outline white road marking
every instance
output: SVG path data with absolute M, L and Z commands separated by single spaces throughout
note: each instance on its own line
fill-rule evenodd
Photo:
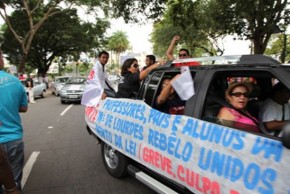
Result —
M 36 161 L 37 158 L 40 153 L 39 151 L 34 151 L 36 152 L 33 152 L 30 156 L 23 169 L 23 174 L 22 178 L 21 183 L 22 188 L 24 188 L 24 186 L 27 180 L 33 166 Z
M 62 116 L 74 105 L 72 104 L 68 106 L 60 115 L 61 116 Z

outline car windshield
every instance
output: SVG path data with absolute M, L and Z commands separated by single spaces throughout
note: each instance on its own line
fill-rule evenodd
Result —
M 65 83 L 68 84 L 81 84 L 86 82 L 86 78 L 71 78 Z
M 67 78 L 57 78 L 56 81 L 56 83 L 63 83 L 67 81 L 69 79 Z

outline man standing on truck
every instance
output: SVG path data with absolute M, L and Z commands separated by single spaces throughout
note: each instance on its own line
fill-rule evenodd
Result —
M 110 82 L 107 77 L 107 75 L 105 72 L 105 65 L 107 64 L 109 57 L 109 53 L 105 51 L 101 51 L 98 55 L 98 59 L 96 63 L 92 69 L 89 75 L 87 80 L 87 84 L 84 92 L 82 98 L 81 104 L 84 105 L 89 106 L 93 106 L 97 105 L 100 99 L 105 99 L 107 95 L 106 94 L 105 89 L 110 90 L 114 92 L 114 90 Z
M 167 59 L 169 60 L 173 60 L 175 59 L 173 55 L 173 51 L 176 44 L 180 39 L 180 36 L 174 36 L 166 52 Z M 190 58 L 190 55 L 188 49 L 183 48 L 182 47 L 179 51 L 178 57 L 179 55 L 179 59 L 183 59 Z

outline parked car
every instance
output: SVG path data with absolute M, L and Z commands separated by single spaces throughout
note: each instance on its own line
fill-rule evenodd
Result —
M 40 97 L 44 98 L 47 90 L 47 87 L 45 83 L 40 83 L 39 81 L 35 80 L 34 81 L 34 85 L 33 90 L 34 98 L 39 97 Z M 25 88 L 27 95 L 28 97 L 28 93 L 26 85 L 26 80 L 20 80 L 23 85 Z
M 282 132 L 282 139 L 262 133 L 257 133 L 247 130 L 242 125 L 224 126 L 217 118 L 218 110 L 226 104 L 225 91 L 232 82 L 248 81 L 253 87 L 249 97 L 248 110 L 256 118 L 261 104 L 270 97 L 273 83 L 278 81 L 283 83 L 290 90 L 290 67 L 263 55 L 244 55 L 242 56 L 227 56 L 184 59 L 176 60 L 160 67 L 151 72 L 143 82 L 136 99 L 108 98 L 99 102 L 98 106 L 92 107 L 86 107 L 85 116 L 88 132 L 96 137 L 101 144 L 102 159 L 107 172 L 115 177 L 120 178 L 128 173 L 149 186 L 158 193 L 263 193 L 289 193 L 290 189 L 289 181 L 290 177 L 289 163 L 290 159 L 290 126 L 286 125 Z M 189 66 L 190 74 L 194 84 L 187 85 L 187 89 L 193 89 L 195 94 L 186 101 L 184 115 L 173 115 L 160 112 L 155 106 L 156 99 L 161 90 L 163 79 L 180 74 L 182 66 Z
M 45 83 L 41 83 L 38 81 L 34 81 L 34 85 L 33 90 L 34 94 L 33 92 L 34 98 L 36 97 L 40 97 L 44 98 L 47 90 L 47 85 Z
M 52 84 L 52 90 L 53 94 L 56 94 L 54 95 L 59 96 L 60 91 L 63 86 L 65 83 L 70 77 L 71 76 L 57 76 L 56 78 L 55 76 L 54 82 Z
M 72 102 L 80 102 L 82 98 L 82 97 L 86 84 L 87 77 L 70 77 L 65 83 L 60 91 L 60 99 L 61 103 Z
M 109 74 L 108 79 L 112 85 L 112 87 L 113 87 L 116 92 L 118 88 L 118 84 L 122 81 L 122 77 L 119 75 L 110 75 Z

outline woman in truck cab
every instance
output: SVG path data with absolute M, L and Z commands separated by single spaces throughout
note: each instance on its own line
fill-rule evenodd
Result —
M 150 72 L 150 71 L 163 64 L 163 62 L 157 62 L 152 65 L 144 70 L 140 72 L 138 62 L 136 58 L 128 58 L 123 64 L 121 70 L 122 81 L 120 82 L 118 86 L 118 90 L 116 96 L 118 98 L 132 98 L 138 93 L 140 86 L 140 81 L 144 80 L 146 77 Z
M 253 132 L 260 132 L 257 119 L 252 116 L 246 109 L 247 104 L 248 102 L 248 98 L 251 90 L 248 84 L 244 82 L 240 82 L 238 83 L 234 83 L 229 86 L 225 93 L 225 97 L 228 103 L 228 106 L 225 106 L 221 108 L 217 116 L 221 124 L 231 127 L 249 130 Z

